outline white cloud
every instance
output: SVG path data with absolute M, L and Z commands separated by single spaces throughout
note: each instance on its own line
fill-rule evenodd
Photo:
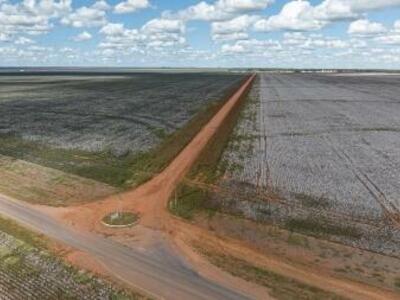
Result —
M 307 39 L 307 38 L 303 33 L 299 32 L 286 32 L 284 33 L 283 44 L 288 45 L 295 46 L 303 44 Z
M 51 0 L 41 0 L 37 1 L 31 0 L 25 0 L 19 5 L 19 9 L 26 12 L 26 13 L 50 17 L 59 17 L 67 13 L 71 10 L 71 6 L 72 2 L 71 0 L 61 0 L 57 1 Z
M 400 20 L 397 20 L 394 24 L 394 31 L 396 32 L 400 32 Z
M 0 32 L 0 42 L 8 42 L 12 39 L 11 38 L 8 34 Z
M 109 8 L 108 4 L 104 1 L 98 1 L 89 7 L 84 6 L 79 8 L 75 11 L 66 16 L 61 19 L 61 24 L 67 25 L 78 28 L 87 27 L 98 27 L 106 24 L 106 12 Z
M 232 19 L 236 16 L 250 12 L 260 11 L 264 9 L 274 1 L 272 0 L 219 0 L 211 4 L 203 1 L 178 12 L 177 14 L 166 14 L 165 16 L 172 18 L 177 17 L 184 20 L 192 20 L 215 21 L 220 21 Z
M 381 0 L 377 1 L 365 0 L 333 0 L 335 1 L 344 3 L 348 3 L 348 4 L 354 11 L 359 12 L 364 12 L 369 10 L 373 10 L 385 8 L 393 6 L 400 6 L 400 0 Z
M 209 62 L 215 65 L 223 65 L 227 62 L 233 65 L 274 65 L 282 63 L 290 67 L 295 60 L 300 66 L 306 64 L 312 66 L 327 62 L 329 66 L 353 66 L 360 62 L 362 66 L 379 66 L 379 63 L 394 61 L 400 62 L 400 19 L 389 27 L 367 19 L 367 12 L 400 5 L 400 0 L 382 0 L 378 1 L 366 0 L 291 0 L 286 4 L 282 1 L 275 1 L 277 7 L 282 6 L 282 10 L 275 15 L 268 17 L 261 14 L 274 0 L 204 0 L 192 1 L 193 5 L 175 13 L 167 12 L 141 26 L 134 28 L 125 27 L 128 21 L 125 17 L 118 23 L 111 23 L 106 19 L 117 17 L 111 13 L 130 13 L 151 6 L 151 0 L 115 0 L 111 6 L 104 0 L 99 1 L 93 0 L 84 6 L 74 2 L 74 8 L 70 7 L 72 0 L 0 0 L 0 61 L 6 64 L 27 64 L 31 62 L 55 64 L 66 62 L 79 62 L 83 60 L 92 64 L 104 62 L 108 64 L 119 62 L 126 63 L 158 65 L 182 64 L 192 58 L 191 66 Z M 214 51 L 214 46 L 205 52 L 190 48 L 185 39 L 187 32 L 192 35 L 201 34 L 193 23 L 193 31 L 186 30 L 186 23 L 191 20 L 198 20 L 210 22 L 210 35 L 221 51 Z M 56 29 L 61 24 L 82 29 L 68 41 L 70 46 L 62 49 L 43 47 L 40 43 L 43 38 L 35 40 L 32 35 L 45 34 Z M 338 20 L 348 21 L 347 35 L 343 32 L 338 32 L 335 37 L 325 36 L 325 31 L 318 34 L 314 32 Z M 275 40 L 256 40 L 250 32 L 253 28 L 262 31 L 283 31 L 283 37 Z M 96 51 L 84 51 L 71 41 L 83 41 L 91 39 L 98 34 L 100 41 Z M 99 31 L 94 33 L 88 27 L 99 27 Z
M 214 40 L 225 40 L 244 39 L 248 37 L 247 31 L 259 18 L 258 16 L 242 15 L 231 20 L 218 22 L 213 22 L 211 28 L 212 36 Z
M 233 33 L 228 33 L 220 34 L 216 33 L 212 35 L 212 39 L 215 41 L 231 41 L 240 40 L 244 40 L 249 38 L 249 34 L 245 32 L 235 32 Z
M 302 32 L 286 32 L 282 41 L 283 45 L 290 47 L 289 49 L 293 49 L 296 48 L 300 49 L 317 50 L 318 48 L 335 49 L 348 49 L 352 48 L 357 49 L 361 49 L 366 48 L 367 44 L 365 40 L 353 38 L 348 40 L 331 37 L 320 34 L 306 34 Z
M 399 20 L 394 23 L 393 28 L 392 28 L 384 34 L 375 38 L 375 40 L 376 42 L 388 45 L 400 45 L 400 20 Z
M 86 41 L 92 39 L 92 35 L 89 32 L 85 31 L 83 32 L 82 32 L 76 36 L 72 38 L 73 40 L 77 42 Z
M 71 7 L 71 0 L 62 0 L 58 1 L 48 0 L 35 1 L 31 0 L 25 0 L 20 3 L 12 4 L 7 1 L 0 2 L 0 31 L 4 35 L 11 36 L 19 33 L 30 34 L 41 34 L 49 32 L 52 27 L 50 20 L 64 15 L 70 11 Z
M 349 44 L 345 41 L 337 39 L 333 39 L 321 38 L 314 39 L 310 38 L 305 41 L 301 46 L 303 48 L 311 49 L 320 48 L 324 48 L 339 49 L 348 48 Z
M 120 14 L 131 13 L 139 10 L 142 9 L 148 8 L 150 5 L 150 4 L 148 0 L 127 0 L 117 4 L 114 9 L 114 12 Z
M 311 5 L 309 1 L 301 0 L 297 0 L 286 3 L 279 14 L 258 21 L 255 25 L 255 29 L 259 31 L 291 30 L 296 31 L 305 31 L 318 30 L 334 21 L 340 20 L 360 18 L 364 12 L 395 6 L 400 6 L 400 0 L 382 0 L 378 1 L 366 0 L 324 0 L 321 4 L 314 6 Z
M 284 5 L 280 13 L 277 15 L 272 16 L 266 19 L 262 19 L 255 23 L 254 29 L 258 31 L 292 30 L 301 31 L 305 31 L 316 30 L 321 28 L 327 23 L 325 22 L 314 18 L 313 13 L 314 9 L 308 1 L 293 1 Z
M 100 43 L 99 47 L 105 49 L 126 49 L 132 47 L 136 47 L 140 42 L 143 38 L 137 29 L 126 29 L 122 23 L 109 23 L 101 28 L 100 33 L 105 36 L 105 40 Z
M 141 27 L 140 29 L 127 29 L 123 24 L 117 23 L 110 23 L 102 27 L 100 31 L 105 37 L 105 40 L 98 46 L 103 49 L 117 49 L 121 51 L 143 48 L 143 49 L 150 48 L 156 48 L 158 49 L 170 47 L 181 46 L 185 44 L 185 40 L 184 36 L 185 30 L 185 23 L 181 20 L 159 19 L 152 19 Z
M 33 44 L 36 42 L 32 40 L 32 39 L 24 37 L 19 37 L 13 42 L 17 45 L 26 45 Z
M 360 19 L 355 21 L 350 24 L 348 29 L 348 33 L 352 35 L 365 36 L 372 36 L 381 34 L 386 32 L 387 30 L 383 24 L 376 22 L 372 22 L 366 19 Z
M 274 1 L 268 0 L 218 0 L 215 5 L 218 9 L 224 10 L 231 13 L 241 13 L 248 12 L 265 9 L 268 5 L 272 3 Z
M 359 49 L 363 49 L 368 47 L 368 44 L 366 40 L 365 39 L 361 39 L 353 38 L 349 40 L 349 45 L 353 48 L 358 50 Z
M 121 23 L 108 23 L 108 24 L 102 27 L 100 31 L 100 33 L 102 33 L 109 36 L 121 36 L 125 33 L 125 29 L 123 24 Z
M 185 39 L 183 35 L 185 32 L 185 24 L 182 20 L 160 19 L 153 19 L 148 22 L 141 28 L 142 38 L 147 41 L 146 46 L 151 47 L 171 47 L 178 44 L 185 44 Z
M 238 54 L 243 53 L 263 56 L 266 52 L 274 52 L 282 50 L 282 46 L 278 41 L 270 40 L 264 40 L 251 39 L 247 40 L 241 40 L 237 41 L 233 44 L 224 44 L 221 48 L 221 52 L 225 54 Z
M 325 0 L 319 5 L 314 8 L 312 13 L 314 18 L 321 20 L 330 21 L 346 19 L 353 19 L 357 17 L 358 13 L 354 11 L 352 5 L 351 0 Z
M 324 0 L 321 4 L 316 6 L 314 13 L 315 17 L 319 19 L 326 20 L 334 21 L 335 20 L 348 19 L 360 17 L 360 14 L 368 11 L 380 9 L 398 5 L 400 5 L 400 0 L 378 0 L 380 1 L 372 0 Z
M 157 33 L 183 33 L 185 30 L 185 26 L 184 22 L 180 20 L 160 19 L 152 19 L 143 26 L 142 29 L 144 32 L 152 34 Z
M 0 56 L 2 61 L 8 61 L 14 63 L 12 64 L 28 62 L 33 63 L 37 62 L 42 63 L 46 61 L 54 55 L 54 48 L 50 47 L 44 47 L 35 45 L 31 45 L 31 46 L 24 48 L 17 47 L 13 46 L 4 47 L 0 47 Z
M 400 34 L 390 34 L 388 35 L 382 36 L 375 39 L 377 42 L 389 45 L 400 45 Z
M 221 49 L 222 52 L 225 53 L 245 53 L 249 51 L 242 45 L 238 44 L 229 45 L 231 44 L 224 44 Z
M 221 12 L 217 12 L 216 7 L 203 1 L 197 4 L 180 11 L 176 14 L 168 12 L 164 12 L 164 17 L 173 18 L 171 19 L 178 18 L 185 20 L 203 20 L 207 21 L 216 20 L 221 20 L 226 19 L 226 14 Z
M 106 11 L 110 9 L 110 5 L 104 0 L 99 0 L 93 4 L 92 7 L 94 9 L 96 9 Z

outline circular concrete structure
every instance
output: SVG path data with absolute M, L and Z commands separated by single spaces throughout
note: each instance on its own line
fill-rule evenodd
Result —
M 136 224 L 139 219 L 139 215 L 131 212 L 112 212 L 104 217 L 102 220 L 103 225 L 113 228 L 123 228 L 132 226 Z

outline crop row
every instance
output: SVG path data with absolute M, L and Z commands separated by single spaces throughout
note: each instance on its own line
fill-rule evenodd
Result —
M 51 300 L 56 299 L 111 299 L 118 294 L 109 284 L 86 273 L 82 272 L 78 272 L 67 266 L 57 259 L 45 252 L 41 251 L 22 242 L 5 233 L 0 232 L 0 299 L 37 299 L 43 300 L 47 299 Z
M 385 83 L 382 78 L 359 80 L 344 80 L 340 77 L 293 75 L 261 75 L 252 92 L 252 100 L 248 104 L 221 162 L 229 167 L 219 186 L 234 193 L 213 199 L 227 209 L 253 219 L 279 223 L 293 229 L 293 224 L 309 228 L 314 227 L 329 228 L 329 233 L 340 233 L 336 239 L 350 243 L 356 243 L 363 247 L 392 254 L 400 242 L 400 235 L 393 223 L 400 210 L 398 178 L 400 167 L 400 125 L 398 85 L 389 84 L 399 79 L 391 78 Z M 378 86 L 385 87 L 385 91 L 381 93 L 382 88 L 378 90 Z M 239 199 L 234 195 L 241 195 L 244 190 L 244 195 Z M 368 239 L 361 233 L 370 233 Z M 267 201 L 273 199 L 281 201 Z
M 0 77 L 0 134 L 20 137 L 25 140 L 38 142 L 60 148 L 82 150 L 93 152 L 111 151 L 117 156 L 132 152 L 143 151 L 153 146 L 164 136 L 183 126 L 194 114 L 208 103 L 220 98 L 226 89 L 237 80 L 240 76 L 213 74 L 142 74 L 123 77 L 68 77 L 56 80 L 42 76 L 22 78 L 11 82 L 6 78 Z

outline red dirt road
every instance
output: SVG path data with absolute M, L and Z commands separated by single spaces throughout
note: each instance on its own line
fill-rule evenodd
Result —
M 120 194 L 123 201 L 123 209 L 136 212 L 140 214 L 140 224 L 155 229 L 167 230 L 170 216 L 166 209 L 168 201 L 176 186 L 190 169 L 198 158 L 201 153 L 218 128 L 219 128 L 233 108 L 238 102 L 245 91 L 249 89 L 256 75 L 251 75 L 241 87 L 225 104 L 218 112 L 202 129 L 195 137 L 163 171 L 146 183 L 133 190 Z M 80 227 L 101 232 L 111 232 L 100 225 L 100 220 L 107 214 L 116 210 L 118 206 L 117 197 L 111 196 L 101 201 L 84 205 L 62 209 L 51 209 L 61 218 Z M 115 234 L 115 230 L 111 231 Z
M 253 286 L 242 281 L 233 279 L 227 275 L 223 276 L 220 272 L 199 258 L 193 251 L 181 241 L 190 240 L 193 236 L 200 237 L 205 240 L 223 243 L 220 239 L 214 237 L 211 233 L 181 221 L 171 216 L 167 210 L 168 201 L 176 186 L 195 163 L 202 151 L 214 134 L 224 121 L 232 109 L 238 102 L 243 93 L 249 88 L 256 75 L 252 75 L 245 83 L 227 102 L 221 109 L 184 149 L 171 163 L 166 169 L 149 181 L 136 189 L 121 194 L 123 201 L 123 209 L 137 212 L 141 215 L 140 226 L 130 229 L 114 230 L 103 227 L 99 222 L 103 216 L 117 209 L 117 197 L 110 197 L 102 201 L 77 207 L 71 207 L 58 211 L 57 215 L 68 222 L 74 224 L 80 228 L 101 233 L 112 235 L 122 242 L 131 235 L 137 237 L 143 247 L 152 248 L 160 236 L 149 233 L 147 229 L 143 232 L 144 228 L 149 228 L 167 232 L 174 241 L 174 245 L 179 245 L 179 251 L 190 260 L 191 264 L 196 266 L 197 270 L 209 278 L 219 278 L 219 282 L 229 287 L 238 289 L 256 299 L 269 299 L 266 289 L 258 289 Z M 288 265 L 284 262 L 272 261 L 268 258 L 263 259 L 258 255 L 261 261 L 267 262 L 264 267 L 269 267 L 277 272 L 318 287 L 345 296 L 349 296 L 354 299 L 395 299 L 392 293 L 350 282 L 332 278 L 313 275 L 310 271 L 300 270 Z M 239 255 L 253 257 L 257 254 L 247 248 L 232 241 L 225 241 L 227 250 Z
M 72 225 L 76 232 L 95 232 L 110 236 L 114 240 L 132 247 L 136 256 L 141 256 L 137 253 L 141 251 L 146 255 L 155 253 L 155 257 L 171 261 L 172 265 L 179 269 L 181 264 L 189 261 L 178 261 L 177 254 L 172 252 L 169 240 L 174 240 L 179 247 L 179 252 L 185 254 L 200 273 L 216 280 L 223 286 L 255 299 L 269 299 L 268 290 L 261 288 L 257 288 L 253 285 L 218 271 L 211 266 L 205 264 L 182 242 L 192 239 L 196 236 L 218 243 L 226 243 L 227 251 L 235 252 L 254 257 L 255 253 L 233 241 L 222 241 L 209 232 L 176 219 L 169 214 L 167 210 L 168 201 L 176 186 L 190 169 L 216 131 L 223 123 L 233 108 L 239 101 L 244 92 L 249 88 L 256 75 L 252 75 L 243 85 L 225 104 L 220 110 L 171 163 L 166 169 L 149 181 L 136 189 L 121 194 L 123 201 L 123 209 L 139 213 L 141 217 L 138 225 L 132 228 L 120 229 L 110 229 L 103 226 L 100 221 L 105 215 L 117 209 L 119 205 L 116 196 L 109 197 L 101 201 L 79 206 L 64 208 L 55 208 L 39 206 L 35 207 L 35 219 L 45 219 L 45 215 L 53 217 L 49 222 Z M 265 265 L 286 275 L 336 293 L 356 299 L 395 299 L 392 294 L 351 282 L 321 277 L 308 277 L 305 272 L 289 266 L 282 262 L 265 260 Z M 120 253 L 124 250 L 115 245 L 96 238 L 95 242 L 102 257 L 117 258 L 113 253 Z M 135 278 L 121 278 L 124 274 L 121 265 L 107 269 L 114 275 L 127 283 L 135 284 Z M 87 249 L 90 241 L 84 244 L 85 236 L 78 241 L 82 249 Z M 139 258 L 135 258 L 131 263 L 130 269 L 136 267 L 135 262 L 140 262 Z M 167 279 L 176 282 L 174 278 L 159 275 L 159 280 Z M 126 276 L 135 276 L 139 279 L 140 274 L 134 274 L 126 272 Z M 20 215 L 25 216 L 26 212 L 22 207 L 18 207 L 21 211 Z M 16 208 L 8 207 L 11 216 Z M 127 259 L 130 253 L 123 253 Z M 227 290 L 220 291 L 227 296 Z M 74 260 L 74 255 L 70 255 L 69 259 Z M 17 204 L 20 206 L 31 207 L 24 204 Z M 204 283 L 204 287 L 208 287 L 210 283 Z M 176 279 L 183 275 L 176 274 Z M 174 299 L 173 295 L 169 294 L 169 298 Z M 25 220 L 27 225 L 31 220 Z M 167 296 L 170 291 L 166 290 Z

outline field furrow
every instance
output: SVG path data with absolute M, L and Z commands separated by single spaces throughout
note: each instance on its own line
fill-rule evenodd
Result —
M 398 89 L 399 77 L 384 78 L 378 77 L 344 79 L 339 76 L 309 75 L 279 75 L 265 74 L 260 77 L 251 94 L 257 103 L 246 106 L 244 115 L 249 114 L 256 106 L 257 114 L 250 119 L 240 121 L 223 158 L 229 165 L 238 167 L 228 168 L 219 185 L 224 189 L 235 191 L 219 197 L 216 192 L 214 202 L 222 201 L 224 209 L 259 221 L 276 223 L 286 226 L 296 224 L 302 232 L 312 225 L 330 229 L 325 237 L 371 250 L 391 254 L 395 253 L 400 241 L 400 233 L 397 222 L 400 208 L 399 186 L 400 155 L 397 150 L 400 145 L 400 125 Z M 386 90 L 381 93 L 379 86 L 384 86 Z M 235 136 L 257 138 L 242 138 L 238 140 Z

